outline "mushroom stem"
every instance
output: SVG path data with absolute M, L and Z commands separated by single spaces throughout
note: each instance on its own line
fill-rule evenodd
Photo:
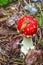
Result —
M 27 54 L 29 50 L 29 49 L 33 49 L 34 48 L 33 44 L 32 37 L 28 37 L 27 39 L 27 37 L 23 37 L 23 42 L 22 40 L 23 47 L 22 45 L 21 51 L 25 54 Z

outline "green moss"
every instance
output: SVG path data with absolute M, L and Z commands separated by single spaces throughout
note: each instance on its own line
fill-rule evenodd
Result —
M 39 44 L 41 46 L 43 46 L 43 43 L 40 39 Z
M 0 6 L 5 6 L 10 3 L 12 3 L 13 0 L 0 0 Z
M 9 0 L 10 3 L 12 3 L 12 0 Z

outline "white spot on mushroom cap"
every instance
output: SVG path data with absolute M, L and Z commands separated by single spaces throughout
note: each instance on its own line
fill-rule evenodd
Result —
M 29 28 L 26 29 L 29 31 Z
M 36 28 L 35 24 L 34 27 L 35 28 Z
M 32 29 L 33 29 L 33 27 L 29 28 Z

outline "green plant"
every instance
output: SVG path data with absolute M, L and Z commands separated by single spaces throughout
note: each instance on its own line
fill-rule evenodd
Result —
M 40 10 L 40 18 L 39 25 L 41 26 L 43 24 L 42 19 L 43 21 L 43 13 L 41 7 L 39 8 Z
M 8 4 L 9 3 L 10 3 L 14 0 L 0 0 L 0 6 L 4 6 Z

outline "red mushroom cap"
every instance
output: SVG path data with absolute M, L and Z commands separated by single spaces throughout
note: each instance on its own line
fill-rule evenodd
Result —
M 18 22 L 18 23 L 17 27 L 19 32 L 27 36 L 29 36 L 35 34 L 36 34 L 38 28 L 38 24 L 36 20 L 31 16 L 25 16 L 21 18 L 20 19 Z

